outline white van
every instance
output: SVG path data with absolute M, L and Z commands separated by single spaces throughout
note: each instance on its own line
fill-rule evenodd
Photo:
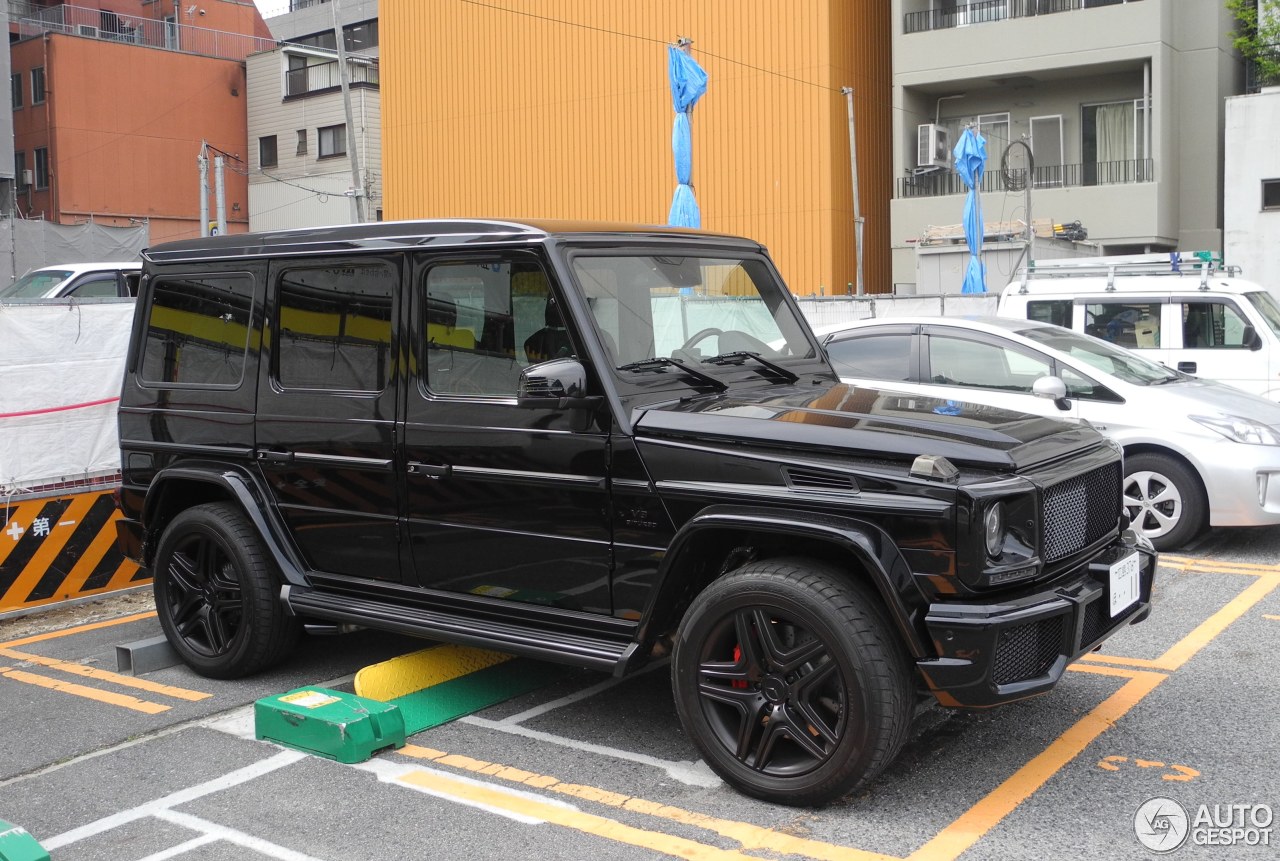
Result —
M 1206 254 L 1194 257 L 1154 254 L 1043 261 L 1021 271 L 1015 280 L 1004 288 L 999 300 L 997 315 L 1052 323 L 1107 340 L 1185 373 L 1219 381 L 1280 401 L 1280 303 L 1261 285 L 1241 279 L 1236 267 L 1221 268 L 1221 262 Z

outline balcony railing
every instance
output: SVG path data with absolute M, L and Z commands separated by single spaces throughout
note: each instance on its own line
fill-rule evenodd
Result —
M 1154 181 L 1154 164 L 1152 159 L 1082 163 L 1078 164 L 1038 166 L 1034 168 L 1033 176 L 1034 188 L 1041 189 L 1139 183 Z M 968 188 L 957 174 L 949 170 L 900 178 L 898 190 L 898 198 L 932 197 L 967 193 Z M 1027 172 L 1025 168 L 1009 170 L 1011 183 L 1007 183 L 1002 172 L 998 169 L 984 173 L 980 189 L 983 192 L 1021 191 L 1025 186 Z
M 909 13 L 904 16 L 904 33 L 908 34 L 961 27 L 971 25 L 1100 7 L 1117 5 L 1140 0 L 981 0 L 981 2 L 957 3 L 940 8 Z
M 1280 75 L 1270 74 L 1257 59 L 1252 59 L 1245 62 L 1246 76 L 1245 93 L 1258 93 L 1263 87 L 1267 87 L 1280 85 Z M 1265 51 L 1259 59 L 1266 61 L 1268 68 L 1280 65 L 1280 46 L 1276 46 Z
M 337 88 L 341 85 L 338 61 L 310 65 L 304 68 L 291 69 L 286 72 L 286 96 L 291 97 Z M 379 83 L 379 70 L 377 65 L 348 63 L 349 75 L 348 82 L 352 85 L 368 85 L 377 87 Z
M 274 49 L 277 43 L 270 39 L 173 23 L 98 9 L 67 5 L 39 6 L 19 0 L 9 0 L 10 20 L 19 39 L 30 38 L 49 32 L 55 32 L 102 40 L 171 50 L 223 59 L 242 60 L 252 53 Z

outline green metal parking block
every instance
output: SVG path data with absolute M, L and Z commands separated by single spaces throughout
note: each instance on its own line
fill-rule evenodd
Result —
M 0 819 L 0 861 L 49 861 L 50 855 L 35 839 L 30 833 L 20 826 L 16 826 Z
M 260 699 L 255 704 L 255 733 L 258 738 L 344 763 L 363 762 L 382 749 L 403 747 L 405 743 L 405 726 L 402 714 L 396 706 L 344 692 L 316 687 L 308 687 Z

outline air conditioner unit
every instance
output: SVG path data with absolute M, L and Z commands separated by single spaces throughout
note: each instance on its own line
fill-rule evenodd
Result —
M 21 179 L 23 187 L 32 186 L 34 178 L 32 169 L 23 169 Z
M 99 33 L 97 26 L 81 24 L 78 27 L 78 35 L 94 38 L 98 38 Z
M 918 130 L 917 167 L 944 167 L 951 164 L 951 154 L 948 131 L 945 126 L 934 124 L 920 124 Z

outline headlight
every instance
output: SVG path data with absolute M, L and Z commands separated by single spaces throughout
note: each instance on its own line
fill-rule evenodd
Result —
M 999 557 L 1003 548 L 1005 535 L 1003 504 L 998 502 L 989 506 L 984 514 L 985 536 L 985 544 L 988 555 L 992 557 Z
M 1258 445 L 1280 445 L 1280 432 L 1269 426 L 1254 420 L 1232 415 L 1206 416 L 1188 416 L 1198 423 L 1219 433 L 1228 439 L 1240 443 Z

